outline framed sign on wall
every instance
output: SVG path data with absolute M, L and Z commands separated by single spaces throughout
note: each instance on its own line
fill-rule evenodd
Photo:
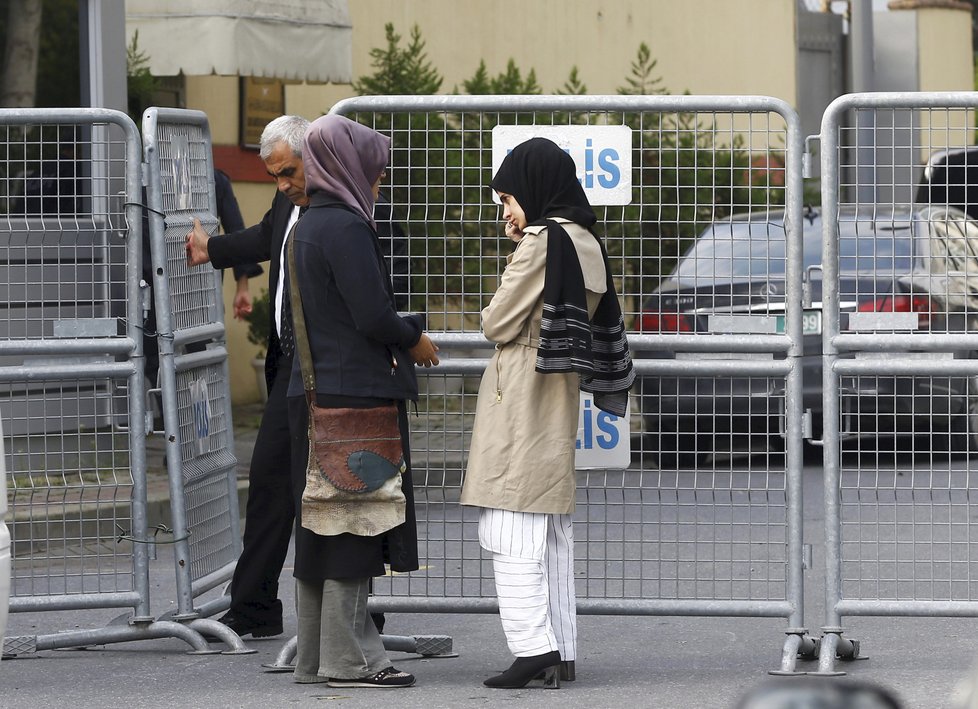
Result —
M 241 99 L 241 143 L 243 147 L 259 148 L 261 134 L 266 125 L 275 118 L 284 114 L 284 80 L 253 77 L 241 77 L 240 95 Z

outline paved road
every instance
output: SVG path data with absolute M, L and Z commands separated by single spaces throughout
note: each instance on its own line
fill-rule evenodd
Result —
M 552 692 L 535 687 L 515 691 L 486 689 L 480 682 L 490 674 L 505 668 L 511 662 L 497 619 L 491 614 L 390 614 L 387 632 L 397 635 L 452 635 L 458 658 L 426 658 L 393 652 L 395 664 L 418 675 L 417 687 L 378 694 L 376 690 L 333 690 L 323 685 L 295 685 L 288 674 L 266 672 L 261 665 L 273 662 L 287 638 L 246 640 L 256 655 L 190 655 L 183 641 L 166 639 L 106 645 L 80 650 L 44 651 L 0 663 L 0 706 L 24 708 L 59 706 L 85 707 L 320 707 L 335 703 L 344 707 L 443 707 L 481 707 L 516 701 L 521 706 L 686 708 L 691 707 L 732 707 L 745 692 L 765 681 L 792 682 L 793 678 L 770 678 L 766 671 L 778 668 L 785 624 L 781 619 L 581 616 L 578 680 Z M 866 660 L 839 665 L 853 677 L 890 686 L 909 707 L 925 709 L 950 707 L 953 688 L 970 670 L 978 645 L 978 619 L 924 619 L 854 618 L 846 622 L 847 635 L 861 640 Z M 815 568 L 808 572 L 807 625 L 816 634 L 824 616 L 817 581 L 823 572 L 820 468 L 814 463 L 805 469 L 807 542 L 814 544 Z M 11 614 L 7 635 L 37 635 L 110 624 L 118 610 Z M 174 608 L 175 588 L 172 557 L 163 551 L 151 566 L 152 613 L 158 616 Z M 289 608 L 293 597 L 288 566 L 283 577 L 283 598 Z M 287 614 L 286 633 L 294 633 L 294 618 Z M 815 669 L 815 662 L 799 662 L 799 669 Z M 206 601 L 220 593 L 219 588 L 199 600 Z

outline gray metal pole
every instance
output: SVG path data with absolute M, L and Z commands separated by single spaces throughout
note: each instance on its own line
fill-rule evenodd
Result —
M 127 87 L 125 8 L 125 0 L 79 0 L 79 12 L 81 100 L 82 107 L 110 108 L 126 113 L 128 108 Z M 125 156 L 119 147 L 112 148 L 104 126 L 93 126 L 90 141 L 92 146 L 91 165 L 94 174 L 88 175 L 92 189 L 90 211 L 94 214 L 109 213 L 109 195 L 100 193 L 101 186 L 108 184 L 109 179 L 122 177 L 125 166 Z M 88 162 L 81 165 L 82 172 L 88 169 Z M 111 175 L 98 174 L 107 168 Z M 105 150 L 115 150 L 115 154 L 107 155 Z
M 871 92 L 875 90 L 875 76 L 873 15 L 872 0 L 852 0 L 849 32 L 851 93 Z M 876 165 L 877 159 L 875 141 L 874 118 L 876 114 L 872 111 L 855 111 L 856 191 L 855 197 L 859 204 L 875 204 L 877 196 L 876 183 Z
M 81 106 L 110 108 L 126 112 L 128 107 L 127 92 L 125 0 L 80 0 L 79 5 L 81 87 Z

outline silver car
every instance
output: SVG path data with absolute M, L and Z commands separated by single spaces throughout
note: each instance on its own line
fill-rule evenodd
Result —
M 866 321 L 899 319 L 901 331 L 958 332 L 978 329 L 978 224 L 953 207 L 881 207 L 841 210 L 839 217 L 839 294 L 842 330 L 864 328 Z M 772 315 L 783 332 L 785 308 L 785 230 L 782 210 L 738 216 L 716 222 L 703 232 L 645 304 L 636 326 L 641 332 L 716 333 L 727 315 Z M 780 447 L 783 386 L 778 379 L 749 378 L 645 377 L 638 387 L 649 450 L 658 451 L 663 466 L 690 466 L 715 453 L 767 451 Z M 848 377 L 842 384 L 843 437 L 854 441 L 914 433 L 935 435 L 942 448 L 964 450 L 978 433 L 978 384 L 961 377 Z M 818 209 L 807 209 L 803 223 L 803 253 L 806 299 L 803 321 L 803 407 L 811 410 L 814 436 L 819 437 L 822 414 L 822 220 Z M 676 353 L 658 352 L 650 356 L 675 357 Z M 975 353 L 963 352 L 953 356 L 970 357 Z

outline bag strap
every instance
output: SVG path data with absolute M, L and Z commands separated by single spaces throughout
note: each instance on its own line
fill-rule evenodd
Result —
M 299 357 L 304 390 L 308 401 L 311 405 L 315 400 L 315 375 L 311 349 L 308 337 L 297 276 L 294 249 L 294 235 L 298 220 L 287 236 L 287 253 L 289 284 L 289 293 L 291 302 L 293 333 L 296 351 Z

